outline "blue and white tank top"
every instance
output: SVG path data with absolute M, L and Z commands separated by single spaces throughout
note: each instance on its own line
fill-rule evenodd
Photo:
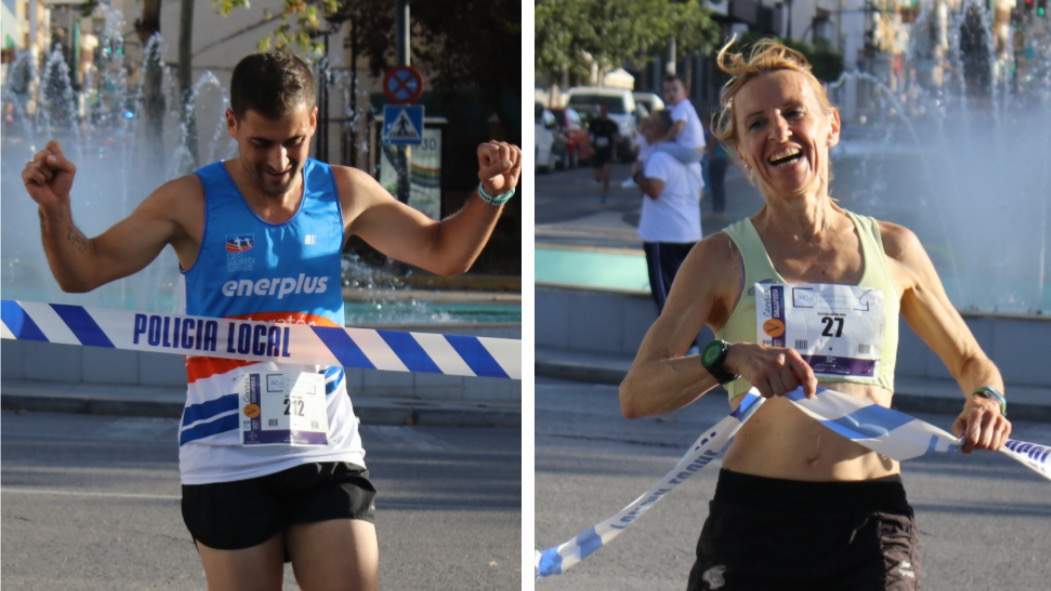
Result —
M 263 220 L 250 208 L 221 161 L 195 171 L 203 186 L 205 207 L 204 229 L 198 257 L 191 268 L 185 271 L 186 314 L 193 315 L 333 326 L 345 325 L 341 283 L 341 252 L 343 237 L 341 208 L 330 166 L 310 158 L 303 168 L 304 190 L 299 208 L 289 220 L 276 225 Z M 364 466 L 364 454 L 352 403 L 347 393 L 343 368 L 244 361 L 196 356 L 187 358 L 187 396 L 180 427 L 180 468 L 182 484 L 203 484 L 247 479 L 277 472 L 308 462 L 348 461 Z M 267 446 L 242 446 L 240 427 L 242 407 L 235 385 L 246 373 L 291 370 L 324 374 L 328 425 L 328 444 L 319 447 Z

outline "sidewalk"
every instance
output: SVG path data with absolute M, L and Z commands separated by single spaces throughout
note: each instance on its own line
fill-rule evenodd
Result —
M 185 389 L 178 387 L 151 387 L 122 385 L 78 384 L 21 380 L 4 380 L 0 395 L 0 405 L 4 411 L 25 412 L 51 412 L 180 418 L 185 401 Z M 384 396 L 380 391 L 351 391 L 356 414 L 364 424 L 371 425 L 519 428 L 521 423 L 519 402 L 497 401 L 461 401 Z

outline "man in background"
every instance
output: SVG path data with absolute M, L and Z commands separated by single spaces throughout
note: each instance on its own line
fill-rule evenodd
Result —
M 614 157 L 617 140 L 619 134 L 617 123 L 608 117 L 608 108 L 604 105 L 600 105 L 598 116 L 591 119 L 588 124 L 590 138 L 595 150 L 593 158 L 593 178 L 602 184 L 601 202 L 605 203 L 608 197 L 610 173 L 610 163 Z
M 698 200 L 702 186 L 700 162 L 685 164 L 667 151 L 661 149 L 661 144 L 670 143 L 667 138 L 675 125 L 670 111 L 662 110 L 654 113 L 642 127 L 652 148 L 640 172 L 635 175 L 636 182 L 644 194 L 638 230 L 645 252 L 652 296 L 660 312 L 663 308 L 677 271 L 694 244 L 702 238 L 700 211 Z
M 685 86 L 679 78 L 673 75 L 669 75 L 664 78 L 663 89 L 664 98 L 669 107 L 674 125 L 665 138 L 685 147 L 703 154 L 705 146 L 705 138 L 699 116 L 688 98 Z

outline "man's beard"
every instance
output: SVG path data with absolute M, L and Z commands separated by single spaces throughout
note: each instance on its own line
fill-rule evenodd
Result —
M 276 181 L 274 175 L 267 173 L 265 167 L 257 169 L 257 176 L 262 192 L 267 195 L 276 197 L 283 196 L 292 186 L 299 171 L 299 164 L 293 164 L 288 174 L 286 179 L 280 182 Z

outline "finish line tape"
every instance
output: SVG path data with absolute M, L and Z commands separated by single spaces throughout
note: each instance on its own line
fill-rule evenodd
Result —
M 0 299 L 0 338 L 198 356 L 220 357 L 240 360 L 333 365 L 391 371 L 521 379 L 521 341 L 509 339 L 372 329 L 329 327 L 103 309 L 71 305 L 28 302 Z
M 899 461 L 904 461 L 935 453 L 959 452 L 960 440 L 949 433 L 930 424 L 895 410 L 874 404 L 869 404 L 840 392 L 819 387 L 816 396 L 807 400 L 800 387 L 785 395 L 801 410 L 834 432 L 872 450 Z M 672 469 L 645 492 L 622 510 L 560 545 L 535 552 L 535 572 L 538 579 L 561 574 L 610 542 L 673 489 L 706 466 L 722 452 L 743 424 L 752 417 L 765 400 L 753 389 L 744 395 L 738 408 L 701 435 Z M 1051 447 L 1009 439 L 999 451 L 1051 481 Z
M 748 391 L 744 396 L 738 408 L 709 429 L 705 430 L 672 469 L 635 500 L 619 512 L 594 526 L 583 531 L 574 538 L 556 547 L 549 548 L 537 553 L 535 569 L 537 578 L 560 574 L 592 554 L 615 538 L 672 490 L 720 455 L 740 428 L 766 400 Z

